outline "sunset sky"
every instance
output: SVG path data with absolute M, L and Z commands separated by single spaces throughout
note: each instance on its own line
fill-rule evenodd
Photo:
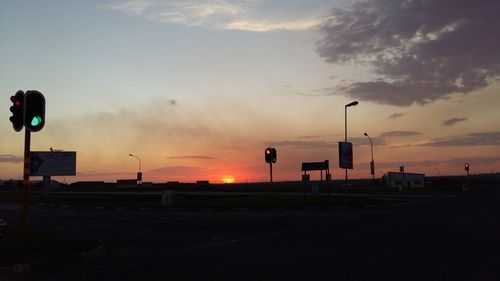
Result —
M 39 89 L 46 97 L 46 123 L 43 130 L 32 134 L 31 150 L 60 149 L 77 152 L 77 176 L 63 178 L 67 181 L 96 180 L 112 181 L 135 177 L 139 162 L 128 153 L 141 157 L 145 182 L 209 180 L 216 183 L 232 177 L 238 182 L 267 181 L 269 168 L 264 161 L 264 148 L 276 147 L 278 160 L 273 169 L 275 181 L 300 180 L 301 163 L 329 159 L 334 179 L 343 178 L 343 171 L 338 166 L 338 141 L 344 140 L 344 105 L 358 99 L 359 105 L 348 109 L 348 139 L 354 143 L 354 170 L 349 171 L 351 178 L 369 178 L 370 144 L 364 132 L 372 137 L 377 177 L 404 164 L 407 172 L 448 175 L 464 174 L 464 162 L 470 162 L 472 173 L 500 172 L 500 0 L 429 0 L 413 1 L 373 0 L 365 2 L 342 0 L 318 1 L 278 0 L 226 0 L 184 1 L 180 0 L 26 1 L 0 0 L 0 137 L 0 179 L 21 179 L 24 132 L 15 133 L 9 120 L 10 97 L 18 90 Z M 312 179 L 319 179 L 319 173 L 312 173 Z

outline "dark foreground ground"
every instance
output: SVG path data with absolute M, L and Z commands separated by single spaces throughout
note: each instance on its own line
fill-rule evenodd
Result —
M 63 262 L 49 264 L 30 273 L 10 275 L 0 273 L 0 280 L 257 280 L 500 280 L 500 191 L 454 193 L 450 196 L 438 195 L 431 198 L 410 200 L 388 207 L 383 206 L 319 209 L 270 209 L 262 210 L 174 212 L 162 210 L 131 211 L 119 209 L 85 209 L 44 207 L 36 206 L 31 208 L 30 219 L 31 232 L 65 239 L 98 241 L 106 246 L 107 253 L 100 258 L 85 262 L 67 264 Z M 20 212 L 18 205 L 2 204 L 0 212 L 14 228 Z

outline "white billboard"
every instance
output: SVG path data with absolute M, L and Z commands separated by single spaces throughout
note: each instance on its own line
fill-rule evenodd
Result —
M 76 152 L 62 152 L 40 151 L 31 151 L 30 154 L 30 176 L 72 176 L 76 175 Z

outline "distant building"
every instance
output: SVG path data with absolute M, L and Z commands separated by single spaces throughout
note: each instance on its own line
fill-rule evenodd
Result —
M 137 181 L 137 179 L 118 179 L 116 183 L 117 188 L 134 188 L 138 186 Z
M 424 187 L 425 183 L 425 174 L 410 173 L 389 172 L 383 175 L 382 180 L 385 184 L 386 187 L 398 188 L 401 187 L 413 188 Z
M 103 181 L 80 181 L 70 184 L 71 188 L 86 188 L 101 187 L 105 185 L 105 182 Z

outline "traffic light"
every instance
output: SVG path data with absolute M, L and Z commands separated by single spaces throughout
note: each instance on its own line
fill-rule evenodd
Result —
M 469 163 L 465 163 L 464 168 L 466 169 L 464 170 L 468 172 L 470 167 L 469 168 Z
M 267 163 L 271 163 L 272 161 L 271 148 L 266 148 L 265 151 L 265 162 Z
M 266 148 L 265 151 L 265 162 L 268 163 L 276 163 L 277 159 L 277 155 L 276 150 L 275 148 Z
M 24 101 L 25 95 L 23 91 L 19 90 L 20 91 L 17 91 L 15 95 L 10 97 L 11 102 L 14 104 L 9 108 L 13 115 L 8 119 L 12 122 L 14 130 L 17 132 L 21 131 L 24 125 Z
M 45 99 L 43 95 L 39 92 L 35 90 L 31 90 L 26 92 L 25 101 L 25 111 L 24 115 L 25 125 L 26 129 L 32 132 L 36 132 L 41 130 L 44 126 L 45 122 Z

